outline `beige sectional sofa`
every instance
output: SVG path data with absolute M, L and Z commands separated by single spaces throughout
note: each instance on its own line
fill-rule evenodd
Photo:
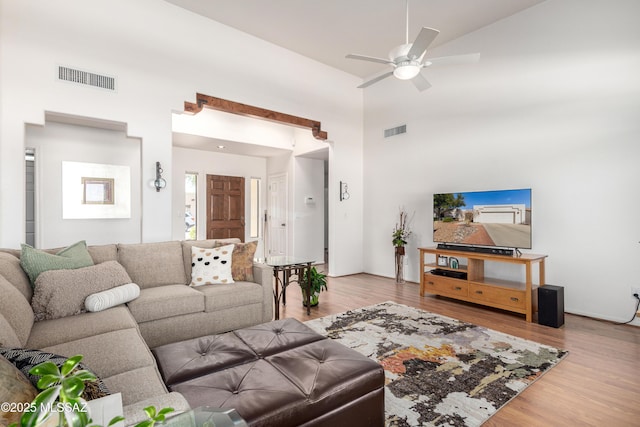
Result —
M 181 395 L 168 392 L 160 376 L 150 349 L 165 344 L 254 325 L 272 320 L 273 310 L 272 269 L 264 264 L 253 264 L 253 281 L 238 281 L 232 284 L 220 284 L 191 287 L 191 246 L 211 248 L 220 243 L 240 243 L 238 239 L 179 241 L 154 243 L 89 246 L 88 250 L 95 264 L 116 260 L 124 268 L 133 282 L 140 286 L 140 296 L 133 301 L 98 312 L 87 312 L 71 316 L 35 322 L 31 302 L 33 291 L 29 279 L 20 266 L 20 250 L 0 250 L 0 347 L 16 347 L 42 350 L 68 357 L 78 354 L 84 355 L 83 363 L 100 377 L 112 393 L 121 392 L 128 424 L 134 422 L 144 415 L 141 409 L 151 403 L 157 407 L 173 406 L 177 409 L 187 409 L 188 405 Z

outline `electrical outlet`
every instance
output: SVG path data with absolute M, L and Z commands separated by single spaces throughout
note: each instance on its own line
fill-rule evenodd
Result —
M 635 299 L 634 294 L 638 294 L 636 295 L 640 296 L 640 286 L 631 286 L 631 294 L 630 292 L 631 297 Z

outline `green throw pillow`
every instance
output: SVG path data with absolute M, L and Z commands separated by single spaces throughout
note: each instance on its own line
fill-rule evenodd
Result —
M 85 241 L 80 241 L 62 250 L 55 254 L 51 254 L 34 248 L 26 244 L 21 245 L 22 248 L 20 260 L 20 265 L 29 277 L 32 287 L 36 279 L 42 272 L 50 270 L 75 269 L 95 265 L 90 255 Z

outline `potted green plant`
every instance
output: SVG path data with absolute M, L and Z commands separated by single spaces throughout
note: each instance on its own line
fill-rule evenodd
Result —
M 310 269 L 306 269 L 303 274 L 302 279 L 299 283 L 302 291 L 303 299 L 303 305 L 306 306 L 307 297 L 306 293 L 307 289 L 307 284 L 310 277 L 310 288 L 311 292 L 310 299 L 310 306 L 317 306 L 319 302 L 319 295 L 322 290 L 328 290 L 326 276 L 323 272 L 318 271 L 314 265 Z
M 13 424 L 8 427 L 38 427 L 53 418 L 57 427 L 85 427 L 91 423 L 90 414 L 86 411 L 87 403 L 81 396 L 85 386 L 85 382 L 96 381 L 95 375 L 88 371 L 76 369 L 83 356 L 77 355 L 66 360 L 60 367 L 49 361 L 34 366 L 29 372 L 40 377 L 37 384 L 42 391 L 34 399 L 31 406 L 34 410 L 25 412 L 22 416 L 19 424 Z M 153 427 L 155 423 L 164 421 L 167 414 L 175 410 L 171 408 L 165 408 L 157 412 L 154 406 L 143 408 L 148 418 L 134 427 Z M 114 418 L 109 422 L 109 426 L 124 420 L 122 416 Z
M 405 253 L 405 246 L 408 242 L 407 240 L 411 234 L 408 223 L 409 222 L 408 215 L 404 208 L 400 208 L 399 215 L 399 219 L 394 228 L 392 234 L 392 243 L 395 248 L 395 261 L 396 267 L 395 269 L 396 283 L 404 283 L 403 270 L 403 260 Z

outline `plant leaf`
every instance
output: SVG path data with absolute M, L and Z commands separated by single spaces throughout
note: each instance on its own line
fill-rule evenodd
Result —
M 109 427 L 117 423 L 125 420 L 126 419 L 122 416 L 116 416 L 110 421 L 107 427 Z
M 135 427 L 151 427 L 156 423 L 152 420 L 150 419 L 141 422 L 135 425 Z
M 84 383 L 82 380 L 75 377 L 65 378 L 62 382 L 62 392 L 63 400 L 71 400 L 78 399 L 82 393 L 84 389 Z
M 175 411 L 175 409 L 171 407 L 165 407 L 159 411 L 158 415 L 165 415 Z
M 33 375 L 52 375 L 60 377 L 60 371 L 54 363 L 50 362 L 43 362 L 43 363 L 36 365 L 28 372 Z
M 156 408 L 153 406 L 149 406 L 145 408 L 144 407 L 144 411 L 149 418 L 153 419 L 156 415 Z
M 39 389 L 44 390 L 50 387 L 55 384 L 59 383 L 60 378 L 59 376 L 47 374 L 48 375 L 44 375 L 38 380 L 37 385 Z
M 61 388 L 59 385 L 47 389 L 43 391 L 34 398 L 33 403 L 35 410 L 32 412 L 28 412 L 23 415 L 21 419 L 21 427 L 32 427 L 41 424 L 51 413 L 48 411 L 44 411 L 44 409 L 52 408 L 56 399 L 58 398 Z
M 84 382 L 90 381 L 94 381 L 97 379 L 95 375 L 89 371 L 85 370 L 81 370 L 76 372 L 75 372 L 72 377 L 80 379 L 82 381 L 86 381 Z
M 75 356 L 68 358 L 62 365 L 61 369 L 61 373 L 64 377 L 65 376 L 69 375 L 82 359 L 84 357 L 81 355 L 75 355 Z

